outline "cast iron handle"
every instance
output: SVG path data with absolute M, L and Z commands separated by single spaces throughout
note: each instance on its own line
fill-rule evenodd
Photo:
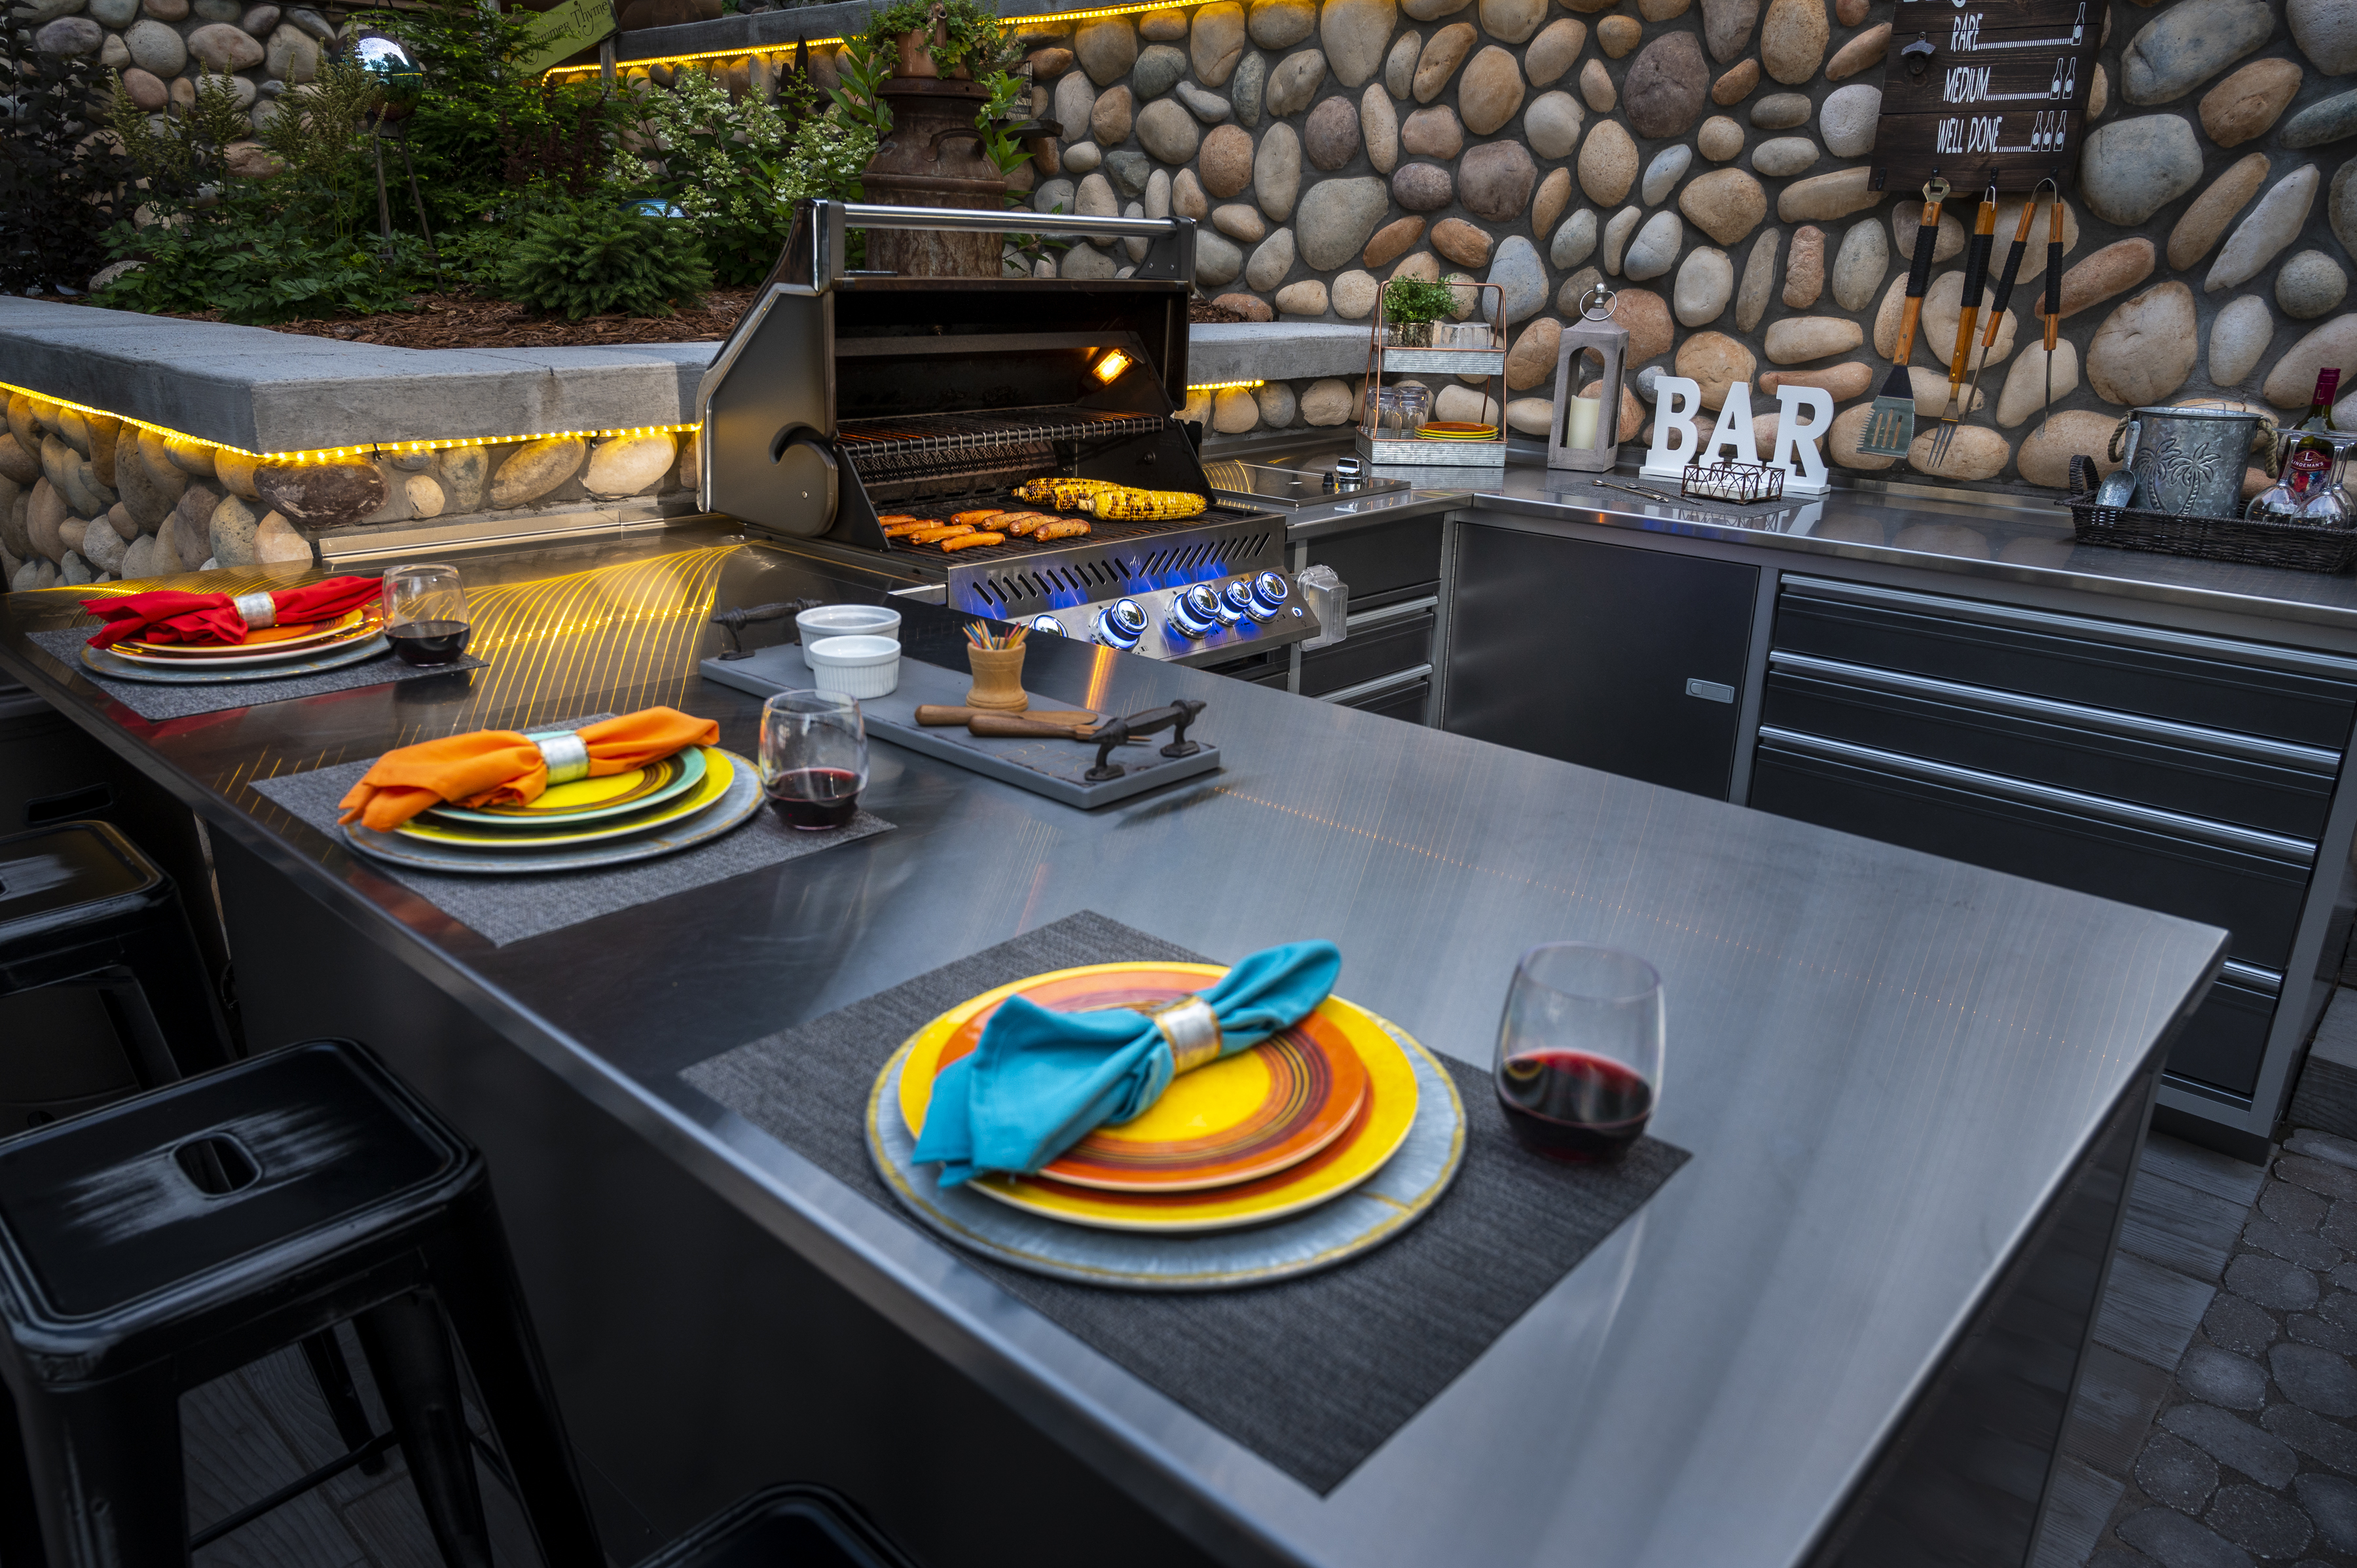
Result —
M 711 617 L 711 622 L 723 628 L 729 635 L 730 650 L 718 656 L 725 660 L 736 660 L 752 657 L 751 652 L 742 647 L 741 633 L 748 626 L 788 618 L 804 610 L 819 607 L 824 602 L 812 597 L 721 611 Z
M 1115 719 L 1097 728 L 1092 737 L 1099 747 L 1095 765 L 1083 775 L 1085 780 L 1099 783 L 1124 777 L 1124 766 L 1110 759 L 1115 746 L 1168 728 L 1175 730 L 1173 741 L 1160 749 L 1160 755 L 1172 759 L 1198 754 L 1200 745 L 1187 738 L 1187 730 L 1207 706 L 1203 700 L 1183 699 L 1166 706 Z

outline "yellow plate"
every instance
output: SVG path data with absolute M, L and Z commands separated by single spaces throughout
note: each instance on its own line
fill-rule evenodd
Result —
M 1203 1191 L 1127 1195 L 1031 1176 L 988 1176 L 969 1182 L 968 1188 L 1027 1211 L 1072 1223 L 1115 1230 L 1205 1231 L 1256 1224 L 1312 1208 L 1351 1189 L 1380 1169 L 1406 1138 L 1417 1112 L 1417 1085 L 1413 1063 L 1372 1015 L 1340 998 L 1329 997 L 1318 1011 L 1355 1049 L 1369 1073 L 1366 1101 L 1351 1129 L 1307 1161 L 1254 1181 Z M 1259 1069 L 1241 1054 L 1178 1077 L 1147 1112 L 1116 1131 L 1144 1140 L 1169 1139 L 1200 1120 L 1232 1119 L 1233 1098 L 1260 1090 Z M 911 1134 L 920 1133 L 940 1054 L 967 1018 L 1021 989 L 1055 977 L 1121 972 L 1139 964 L 1085 966 L 1017 981 L 962 1004 L 930 1023 L 913 1037 L 899 1079 L 900 1109 Z M 1200 974 L 1207 986 L 1227 972 L 1224 966 L 1155 962 L 1147 968 Z
M 686 794 L 640 813 L 572 828 L 533 828 L 523 822 L 513 828 L 494 828 L 440 823 L 417 817 L 394 831 L 400 835 L 440 843 L 508 851 L 567 845 L 627 835 L 670 824 L 705 810 L 726 793 L 736 770 L 728 754 L 716 747 L 702 747 L 705 765 L 704 779 Z

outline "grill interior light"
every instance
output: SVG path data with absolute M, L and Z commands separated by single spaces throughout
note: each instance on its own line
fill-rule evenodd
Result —
M 1135 362 L 1131 356 L 1116 349 L 1107 350 L 1093 367 L 1093 373 L 1100 381 L 1108 385 L 1116 380 Z

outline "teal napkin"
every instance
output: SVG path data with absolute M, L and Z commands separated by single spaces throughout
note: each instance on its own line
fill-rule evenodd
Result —
M 1154 1104 L 1177 1074 L 1172 1047 L 1153 1017 L 1127 1008 L 1057 1014 L 1015 995 L 996 1009 L 974 1051 L 938 1074 L 913 1160 L 941 1163 L 940 1185 L 956 1186 L 983 1172 L 1036 1173 L 1098 1125 L 1131 1121 Z M 1221 1058 L 1249 1047 L 1308 1015 L 1329 994 L 1341 961 L 1332 943 L 1310 940 L 1265 950 L 1239 962 L 1200 996 L 1218 1016 Z

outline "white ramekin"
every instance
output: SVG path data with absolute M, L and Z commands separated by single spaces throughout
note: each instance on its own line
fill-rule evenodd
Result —
M 803 645 L 804 660 L 812 671 L 815 688 L 821 692 L 857 699 L 873 699 L 896 691 L 900 645 L 890 637 L 869 635 L 827 637 Z
M 901 619 L 900 613 L 886 607 L 844 604 L 820 607 L 799 613 L 795 618 L 799 639 L 805 647 L 816 639 L 846 636 L 874 636 L 898 640 Z

